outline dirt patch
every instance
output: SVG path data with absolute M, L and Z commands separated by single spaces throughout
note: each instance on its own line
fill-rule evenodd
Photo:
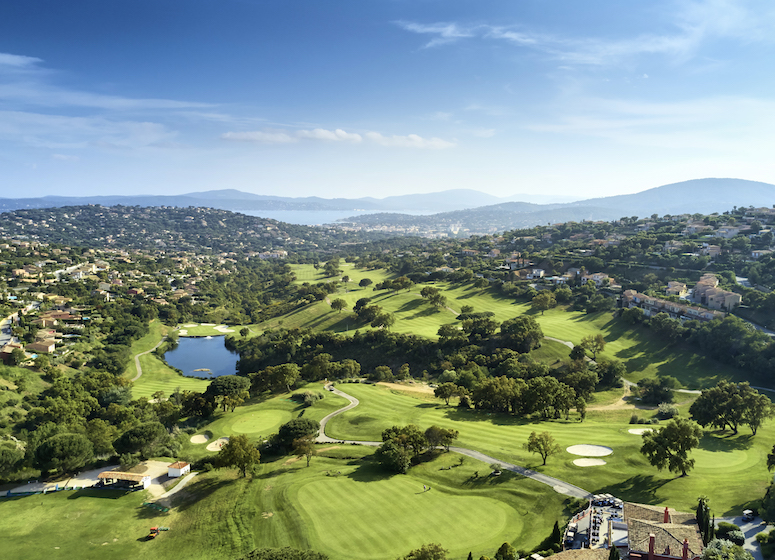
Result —
M 420 384 L 416 383 L 412 384 L 406 384 L 382 382 L 378 382 L 377 385 L 386 387 L 392 389 L 402 391 L 413 392 L 433 395 L 435 390 L 426 384 Z
M 223 445 L 229 441 L 229 437 L 222 437 L 217 440 L 207 445 L 206 450 L 216 452 L 220 450 Z
M 266 519 L 271 517 L 273 516 L 273 512 L 262 512 L 262 518 Z
M 322 452 L 339 448 L 342 446 L 336 445 L 335 446 L 331 446 L 323 448 L 318 449 L 318 452 Z
M 301 460 L 302 457 L 294 457 L 287 459 L 283 464 L 283 466 L 286 466 L 294 463 L 300 460 Z
M 195 435 L 190 438 L 190 442 L 196 444 L 203 444 L 207 442 L 210 438 L 210 436 L 206 434 L 198 434 L 200 435 Z

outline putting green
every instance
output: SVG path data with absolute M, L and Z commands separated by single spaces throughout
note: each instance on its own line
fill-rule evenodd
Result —
M 252 412 L 244 415 L 234 421 L 231 425 L 231 429 L 237 433 L 248 433 L 269 434 L 274 432 L 283 424 L 291 420 L 292 416 L 290 412 L 281 410 L 269 409 L 270 410 Z
M 752 465 L 756 461 L 751 458 L 746 450 L 724 451 L 718 450 L 714 451 L 702 449 L 695 449 L 690 452 L 690 457 L 695 459 L 697 469 L 703 469 L 712 470 L 723 469 L 727 470 L 731 469 L 735 471 L 745 469 Z
M 396 477 L 364 484 L 350 478 L 341 477 L 310 482 L 298 490 L 298 503 L 326 553 L 337 558 L 394 559 L 396 550 L 408 550 L 429 542 L 441 542 L 455 557 L 493 542 L 503 542 L 522 530 L 522 521 L 515 510 L 502 501 L 480 496 L 457 496 L 436 488 L 425 492 L 419 480 L 412 477 Z

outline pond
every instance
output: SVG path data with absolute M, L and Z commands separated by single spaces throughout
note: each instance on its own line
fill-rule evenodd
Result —
M 225 345 L 225 337 L 221 336 L 199 338 L 189 337 L 180 337 L 176 348 L 165 353 L 165 359 L 169 365 L 181 370 L 184 376 L 190 377 L 209 378 L 227 375 L 234 375 L 236 371 L 236 364 L 239 358 L 238 354 L 227 349 Z

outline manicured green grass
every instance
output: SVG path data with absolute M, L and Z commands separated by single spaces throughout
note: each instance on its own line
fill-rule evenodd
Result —
M 323 389 L 320 383 L 311 383 L 295 391 L 304 391 L 317 392 L 325 396 L 308 408 L 289 399 L 291 392 L 269 397 L 263 396 L 255 398 L 236 408 L 234 412 L 224 412 L 220 410 L 215 413 L 212 421 L 200 427 L 197 433 L 209 435 L 212 441 L 221 437 L 237 434 L 244 434 L 254 441 L 265 438 L 277 431 L 281 425 L 300 416 L 319 421 L 328 414 L 348 404 L 347 400 Z M 207 456 L 212 456 L 216 452 L 206 451 L 206 444 L 194 444 L 189 441 L 185 442 L 180 456 L 186 460 L 191 461 Z
M 357 286 L 361 280 L 365 278 L 371 279 L 374 284 L 397 277 L 398 276 L 383 269 L 379 269 L 369 270 L 358 268 L 352 263 L 341 262 L 339 267 L 342 271 L 341 275 L 333 278 L 323 276 L 322 267 L 316 271 L 313 265 L 290 265 L 292 270 L 296 276 L 295 283 L 300 284 L 307 282 L 312 284 L 334 280 L 339 280 L 344 276 L 349 276 L 350 280 L 348 284 L 348 289 L 361 289 Z M 368 287 L 367 290 L 371 291 L 372 287 Z
M 540 324 L 545 335 L 579 344 L 584 336 L 603 334 L 607 343 L 606 350 L 598 356 L 623 361 L 628 369 L 627 378 L 632 381 L 659 375 L 675 376 L 685 387 L 694 389 L 712 386 L 722 379 L 738 381 L 747 380 L 746 373 L 699 354 L 694 347 L 687 344 L 668 345 L 644 326 L 631 326 L 614 318 L 612 312 L 587 314 L 560 307 L 546 311 L 543 315 L 532 310 L 529 303 L 518 302 L 491 288 L 478 289 L 469 284 L 463 286 L 440 282 L 427 284 L 440 289 L 447 298 L 448 309 L 435 310 L 419 296 L 420 284 L 410 290 L 395 293 L 358 288 L 356 279 L 362 274 L 373 278 L 375 282 L 389 275 L 384 271 L 361 271 L 346 263 L 343 268 L 354 280 L 350 283 L 353 288 L 347 294 L 342 287 L 328 299 L 342 298 L 348 303 L 348 308 L 340 313 L 333 311 L 326 302 L 317 302 L 256 327 L 260 329 L 282 325 L 287 328 L 303 327 L 315 330 L 348 333 L 372 327 L 358 322 L 353 318 L 351 310 L 356 301 L 363 297 L 371 298 L 372 302 L 395 316 L 394 332 L 412 334 L 435 338 L 439 327 L 446 324 L 461 325 L 456 316 L 464 304 L 472 306 L 476 312 L 492 312 L 494 320 L 500 322 L 522 315 L 532 315 Z M 536 353 L 545 362 L 552 363 L 559 359 L 567 359 L 567 350 L 546 343 L 547 348 Z M 325 281 L 326 279 L 310 265 L 294 265 L 299 281 Z
M 441 404 L 436 405 L 375 385 L 341 384 L 340 389 L 358 398 L 361 406 L 331 420 L 328 431 L 330 436 L 343 439 L 379 440 L 384 429 L 394 425 L 416 424 L 422 428 L 437 425 L 458 430 L 460 434 L 458 445 L 481 451 L 502 460 L 526 466 L 567 481 L 592 492 L 609 492 L 625 499 L 650 503 L 666 503 L 679 509 L 692 507 L 701 493 L 710 496 L 716 513 L 735 512 L 762 496 L 770 477 L 766 467 L 766 457 L 775 442 L 775 422 L 768 421 L 755 438 L 744 428 L 736 436 L 707 433 L 694 457 L 697 467 L 685 478 L 653 468 L 639 452 L 641 437 L 627 432 L 632 427 L 643 427 L 627 423 L 634 410 L 590 411 L 582 424 L 574 417 L 570 420 L 532 421 L 508 415 L 461 410 Z M 546 466 L 541 466 L 540 458 L 525 451 L 522 446 L 532 431 L 549 431 L 563 449 L 574 444 L 585 443 L 609 446 L 614 449 L 605 466 L 584 468 L 575 466 L 572 461 L 578 457 L 565 453 L 550 458 Z M 637 411 L 640 417 L 650 417 L 654 412 Z M 714 457 L 720 452 L 718 462 Z
M 224 470 L 199 474 L 186 489 L 176 495 L 171 512 L 164 514 L 141 507 L 145 493 L 120 494 L 109 491 L 78 491 L 0 500 L 0 544 L 6 557 L 27 559 L 72 558 L 96 559 L 153 558 L 232 559 L 259 547 L 293 546 L 321 551 L 338 560 L 391 560 L 429 541 L 441 542 L 450 552 L 451 559 L 464 559 L 470 550 L 476 557 L 493 553 L 506 540 L 521 549 L 532 549 L 548 536 L 553 523 L 567 515 L 563 508 L 564 497 L 531 480 L 507 473 L 498 479 L 472 477 L 474 470 L 485 474 L 488 465 L 469 459 L 460 467 L 456 453 L 444 454 L 432 461 L 413 468 L 408 475 L 388 475 L 371 460 L 373 449 L 356 446 L 325 446 L 307 469 L 305 462 L 282 458 L 262 464 L 254 477 L 238 478 L 234 470 Z M 150 527 L 159 525 L 171 528 L 152 541 L 143 540 Z M 424 493 L 423 484 L 433 488 Z
M 78 491 L 64 491 L 46 495 L 0 499 L 0 547 L 3 557 L 30 560 L 49 560 L 53 558 L 72 558 L 102 560 L 108 558 L 160 558 L 158 546 L 169 535 L 175 535 L 175 520 L 181 516 L 177 513 L 163 514 L 142 507 L 143 493 L 125 493 L 101 490 L 82 490 Z M 159 537 L 158 542 L 144 542 L 140 540 L 147 535 L 150 527 L 158 525 L 172 526 L 172 531 Z M 185 537 L 181 534 L 177 540 L 185 547 Z
M 138 354 L 150 350 L 156 346 L 162 338 L 168 332 L 169 328 L 161 323 L 157 320 L 152 320 L 149 324 L 149 332 L 139 340 L 134 341 L 131 347 L 131 353 L 133 357 Z M 123 375 L 129 378 L 133 378 L 137 373 L 134 359 L 131 359 L 129 364 Z

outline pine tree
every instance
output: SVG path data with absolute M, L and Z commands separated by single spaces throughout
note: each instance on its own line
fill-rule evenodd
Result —
M 620 554 L 617 547 L 615 546 L 611 546 L 609 550 L 609 553 L 608 560 L 620 560 Z
M 472 552 L 469 552 L 467 560 L 473 560 Z

